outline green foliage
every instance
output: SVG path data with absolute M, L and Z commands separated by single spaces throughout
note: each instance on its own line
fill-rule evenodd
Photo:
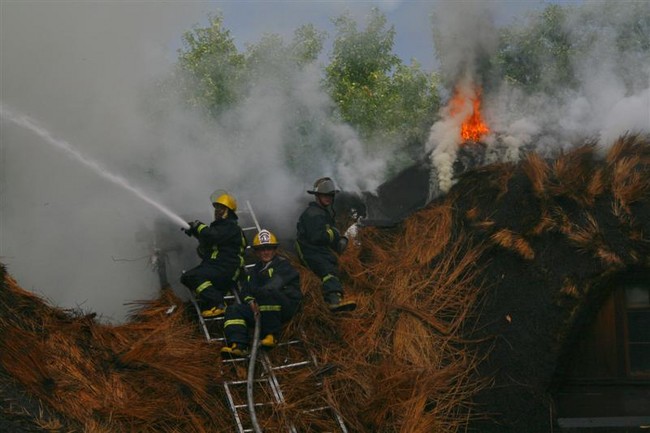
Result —
M 380 136 L 401 136 L 402 141 L 422 140 L 439 106 L 435 76 L 422 71 L 416 61 L 410 66 L 403 65 L 400 59 L 392 52 L 395 33 L 393 26 L 386 28 L 386 17 L 377 9 L 373 9 L 365 30 L 359 32 L 355 21 L 345 14 L 334 20 L 337 31 L 330 63 L 326 68 L 326 81 L 330 94 L 337 105 L 342 119 L 356 127 L 365 137 Z
M 333 47 L 332 62 L 327 68 L 327 75 L 336 90 L 344 86 L 343 82 L 355 83 L 360 86 L 374 86 L 380 75 L 385 75 L 400 63 L 399 58 L 392 53 L 395 32 L 393 27 L 386 29 L 386 17 L 377 10 L 373 8 L 366 30 L 361 32 L 357 30 L 356 22 L 349 15 L 342 15 L 333 21 L 337 29 L 337 37 Z
M 387 129 L 402 134 L 407 143 L 423 143 L 427 136 L 429 129 L 440 106 L 440 98 L 437 90 L 438 80 L 436 74 L 428 74 L 421 70 L 419 64 L 414 60 L 410 66 L 399 64 L 391 78 L 391 96 L 390 105 L 383 114 L 384 124 Z
M 589 3 L 574 8 L 558 5 L 550 5 L 540 12 L 531 16 L 523 25 L 514 25 L 503 29 L 500 36 L 500 46 L 493 63 L 498 67 L 498 79 L 505 79 L 518 85 L 529 93 L 542 92 L 550 94 L 576 88 L 584 74 L 589 74 L 593 67 L 608 66 L 612 68 L 612 73 L 621 78 L 629 90 L 646 88 L 648 76 L 647 67 L 650 54 L 650 9 L 647 2 L 621 2 L 614 0 Z
M 263 35 L 261 40 L 256 44 L 248 46 L 245 55 L 245 67 L 248 84 L 252 84 L 264 76 L 271 77 L 282 77 L 286 75 L 285 71 L 288 66 L 288 59 L 290 56 L 290 50 L 285 45 L 283 40 L 279 35 L 273 34 Z
M 576 78 L 571 63 L 573 49 L 566 26 L 566 10 L 558 5 L 550 5 L 544 9 L 531 26 L 513 26 L 503 29 L 496 61 L 504 78 L 519 84 L 523 88 L 530 92 L 540 91 L 551 92 L 556 89 L 558 83 L 571 86 L 576 84 Z
M 322 127 L 316 116 L 299 96 L 295 87 L 295 78 L 302 68 L 315 62 L 322 49 L 326 34 L 317 30 L 313 25 L 304 25 L 297 29 L 292 40 L 287 44 L 278 34 L 266 34 L 258 42 L 246 46 L 246 50 L 240 54 L 229 32 L 224 28 L 222 16 L 210 16 L 208 27 L 195 29 L 183 35 L 183 49 L 179 50 L 178 75 L 164 83 L 164 91 L 172 92 L 180 87 L 181 97 L 193 106 L 204 110 L 213 118 L 218 119 L 247 98 L 254 89 L 282 102 L 286 117 L 286 127 L 281 130 L 285 147 L 285 161 L 290 169 L 297 172 L 309 165 L 308 158 L 322 158 L 324 153 L 332 148 L 334 140 Z M 230 125 L 235 124 L 230 117 Z
M 576 55 L 574 61 L 587 65 L 587 73 L 591 73 L 591 67 L 596 63 L 611 67 L 616 76 L 624 82 L 629 92 L 634 93 L 647 87 L 650 74 L 648 67 L 650 55 L 650 8 L 647 2 L 628 2 L 623 5 L 617 1 L 608 0 L 578 9 L 575 17 L 571 23 L 573 28 L 573 37 Z
M 256 44 L 248 46 L 245 56 L 247 82 L 250 88 L 260 83 L 265 86 L 264 93 L 280 97 L 286 127 L 282 129 L 284 148 L 284 162 L 291 171 L 301 177 L 310 177 L 314 174 L 309 170 L 320 165 L 334 154 L 334 145 L 336 140 L 331 131 L 323 127 L 323 111 L 314 111 L 308 98 L 302 98 L 295 84 L 298 71 L 317 59 L 323 45 L 324 33 L 316 31 L 312 25 L 297 28 L 292 42 L 286 45 L 279 35 L 266 35 Z
M 291 45 L 291 50 L 292 56 L 296 64 L 303 66 L 316 61 L 322 50 L 324 42 L 327 36 L 326 33 L 318 30 L 311 24 L 300 26 L 294 33 L 294 39 Z
M 248 84 L 254 83 L 264 77 L 275 79 L 280 79 L 288 83 L 293 72 L 316 60 L 322 48 L 325 37 L 325 33 L 317 31 L 312 25 L 305 25 L 297 29 L 294 33 L 294 38 L 288 46 L 279 35 L 273 34 L 264 35 L 258 43 L 248 46 L 245 55 L 245 68 Z
M 210 15 L 209 24 L 206 28 L 197 27 L 183 35 L 183 48 L 179 50 L 177 82 L 184 97 L 190 105 L 204 109 L 215 116 L 227 110 L 243 98 L 254 84 L 264 76 L 289 79 L 291 68 L 301 67 L 314 61 L 322 49 L 326 33 L 317 31 L 313 25 L 303 25 L 295 31 L 294 39 L 288 47 L 279 35 L 272 34 L 264 35 L 259 42 L 248 46 L 245 53 L 240 53 L 234 43 L 229 31 L 223 27 L 223 17 L 219 15 Z
M 395 30 L 387 25 L 386 16 L 374 8 L 364 30 L 358 30 L 356 22 L 346 14 L 333 20 L 337 30 L 329 65 L 320 68 L 323 94 L 329 94 L 332 102 L 329 106 L 326 98 L 315 100 L 299 93 L 296 87 L 296 77 L 306 67 L 315 67 L 327 36 L 310 24 L 299 27 L 288 44 L 279 35 L 267 34 L 254 44 L 248 45 L 243 53 L 239 52 L 220 15 L 211 16 L 207 28 L 195 28 L 183 36 L 183 48 L 179 51 L 177 84 L 181 85 L 182 96 L 193 106 L 206 110 L 213 118 L 218 118 L 247 97 L 253 89 L 281 98 L 286 115 L 286 127 L 282 129 L 286 163 L 297 174 L 304 167 L 315 167 L 323 157 L 331 158 L 340 146 L 342 130 L 337 122 L 342 120 L 356 130 L 368 145 L 372 143 L 383 148 L 407 145 L 413 150 L 411 155 L 395 156 L 391 169 L 398 169 L 418 156 L 440 104 L 437 88 L 437 77 L 422 70 L 416 61 L 406 66 L 393 51 Z
M 205 28 L 196 28 L 192 31 L 186 32 L 183 36 L 183 47 L 179 52 L 178 66 L 180 70 L 180 80 L 183 92 L 191 105 L 207 109 L 214 116 L 236 103 L 242 85 L 241 80 L 244 70 L 244 57 L 238 51 L 228 30 L 223 28 L 223 18 L 219 15 L 209 16 L 209 26 Z

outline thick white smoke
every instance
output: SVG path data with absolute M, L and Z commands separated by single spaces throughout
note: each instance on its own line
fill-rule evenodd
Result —
M 318 68 L 286 69 L 283 77 L 266 76 L 241 103 L 215 122 L 183 108 L 172 96 L 163 101 L 152 96 L 150 85 L 169 73 L 182 32 L 205 20 L 210 2 L 51 2 L 0 2 L 0 97 L 2 103 L 35 119 L 56 138 L 65 140 L 84 154 L 130 182 L 158 202 L 188 219 L 211 220 L 209 197 L 215 188 L 228 189 L 244 204 L 247 199 L 264 218 L 261 222 L 285 240 L 294 234 L 296 217 L 309 197 L 305 192 L 316 177 L 331 175 L 345 190 L 373 190 L 382 180 L 384 162 L 394 155 L 367 155 L 363 144 L 349 126 L 334 122 L 329 115 L 333 104 L 321 90 Z M 104 179 L 25 129 L 0 119 L 0 260 L 24 287 L 43 293 L 60 306 L 87 308 L 119 321 L 124 317 L 124 302 L 154 296 L 158 288 L 157 276 L 150 270 L 151 230 L 154 222 L 167 217 L 142 200 Z M 586 133 L 599 136 L 604 144 L 628 129 L 647 128 L 650 91 L 648 60 L 628 55 L 616 47 L 619 24 L 644 4 L 619 2 L 622 6 L 606 11 L 596 2 L 590 13 L 610 16 L 610 24 L 598 31 L 595 44 L 585 46 L 587 10 L 571 16 L 575 39 L 586 47 L 574 55 L 581 84 L 577 90 L 552 98 L 544 94 L 527 95 L 505 82 L 496 93 L 484 94 L 484 117 L 499 139 L 488 139 L 488 146 L 506 146 L 507 151 L 494 152 L 495 157 L 516 160 L 522 147 L 533 144 L 549 152 Z M 490 11 L 511 13 L 524 3 L 502 2 L 437 2 L 435 27 L 440 65 L 448 84 L 475 73 L 475 60 L 494 49 L 496 34 Z M 432 129 L 429 146 L 443 181 L 451 182 L 452 165 L 455 158 L 459 120 L 445 115 Z M 286 139 L 296 132 L 289 127 L 297 110 L 313 121 L 314 133 L 295 154 L 287 154 Z M 226 4 L 248 9 L 261 26 L 246 26 L 246 31 L 269 30 L 268 3 L 236 2 Z M 408 25 L 429 14 L 432 3 L 386 1 L 387 10 L 409 9 Z M 406 43 L 396 34 L 396 44 L 411 48 L 428 40 L 430 27 L 414 32 Z M 191 252 L 194 243 L 173 226 L 172 240 Z M 338 2 L 321 2 L 330 17 L 342 11 Z M 368 5 L 348 3 L 355 17 L 364 16 Z M 195 265 L 195 257 L 184 263 L 173 256 L 176 268 Z M 319 137 L 339 145 L 323 149 Z M 309 9 L 306 2 L 294 5 L 297 12 Z M 177 280 L 180 269 L 173 269 L 168 276 Z M 286 160 L 299 161 L 288 171 Z M 290 16 L 283 12 L 284 25 Z
M 594 1 L 567 10 L 567 20 L 564 28 L 572 48 L 570 60 L 578 81 L 576 86 L 570 87 L 563 83 L 553 83 L 556 87 L 546 92 L 524 93 L 519 86 L 506 82 L 490 86 L 494 89 L 483 96 L 483 115 L 493 133 L 484 139 L 487 146 L 487 162 L 502 161 L 516 161 L 524 150 L 534 150 L 548 156 L 587 138 L 597 138 L 602 147 L 606 147 L 616 138 L 627 132 L 648 132 L 650 125 L 650 60 L 636 48 L 634 44 L 647 44 L 647 24 L 637 23 L 638 27 L 628 25 L 648 16 L 647 2 L 612 2 Z M 468 75 L 481 85 L 476 66 L 481 55 L 496 47 L 497 27 L 479 24 L 474 17 L 485 16 L 487 23 L 498 11 L 498 2 L 449 2 L 437 10 L 439 26 L 436 45 L 446 79 L 451 86 Z M 454 182 L 450 175 L 460 137 L 453 144 L 453 128 L 455 123 L 447 111 L 442 111 L 440 120 L 431 128 L 427 149 L 432 151 L 433 179 L 444 193 Z M 525 20 L 520 23 L 523 32 L 537 24 L 535 20 Z M 542 81 L 552 77 L 544 75 L 549 71 L 542 71 Z M 433 184 L 432 193 L 438 192 Z
M 461 134 L 461 126 L 465 119 L 473 113 L 473 100 L 477 97 L 475 84 L 471 74 L 466 74 L 456 85 L 454 103 L 441 108 L 441 120 L 435 122 L 431 129 L 429 139 L 426 145 L 426 150 L 431 152 L 431 162 L 435 172 L 430 179 L 429 197 L 431 200 L 436 192 L 449 190 L 453 184 L 454 171 L 453 166 L 457 153 L 459 145 L 462 141 Z
M 250 200 L 264 225 L 277 233 L 283 241 L 294 235 L 297 216 L 310 197 L 305 193 L 315 178 L 326 175 L 337 176 L 338 185 L 347 190 L 372 190 L 382 181 L 383 155 L 368 156 L 353 130 L 330 119 L 332 103 L 320 89 L 319 72 L 309 67 L 303 70 L 287 69 L 281 77 L 265 76 L 241 103 L 215 122 L 185 108 L 172 94 L 160 99 L 150 87 L 167 75 L 176 59 L 173 47 L 180 43 L 180 34 L 207 18 L 206 3 L 123 2 L 1 2 L 1 100 L 7 108 L 28 115 L 56 139 L 67 142 L 88 159 L 100 162 L 106 169 L 186 219 L 212 220 L 209 196 L 218 187 L 230 191 L 239 201 L 240 209 Z M 181 246 L 184 254 L 173 254 L 169 277 L 177 288 L 180 269 L 196 265 L 195 241 L 188 238 L 160 211 L 128 191 L 110 182 L 32 132 L 5 119 L 0 119 L 1 157 L 0 260 L 25 288 L 37 291 L 62 307 L 96 311 L 108 320 L 124 320 L 124 302 L 155 296 L 159 282 L 150 265 L 154 225 L 161 220 L 171 225 L 171 242 Z M 308 111 L 321 132 L 337 145 L 327 153 L 319 149 L 317 142 L 307 142 L 297 164 L 301 170 L 288 170 L 285 144 L 297 109 Z M 288 78 L 292 86 L 282 85 Z
M 492 2 L 470 2 L 466 3 L 442 2 L 437 7 L 433 19 L 435 45 L 439 56 L 443 78 L 462 99 L 463 105 L 456 107 L 444 106 L 441 111 L 441 119 L 433 124 L 424 150 L 431 153 L 432 174 L 428 197 L 432 198 L 440 192 L 447 192 L 453 183 L 454 163 L 459 145 L 462 141 L 460 128 L 462 123 L 472 112 L 472 100 L 475 96 L 476 86 L 481 84 L 476 74 L 477 63 L 479 58 L 494 51 L 497 47 L 498 38 L 494 20 L 495 8 Z
M 149 184 L 139 183 L 151 168 L 148 158 L 151 141 L 139 110 L 140 89 L 172 60 L 165 57 L 173 37 L 196 21 L 202 12 L 197 5 L 159 5 L 136 2 L 125 8 L 115 3 L 47 2 L 1 2 L 0 7 L 0 92 L 3 105 L 29 116 L 56 139 L 65 140 L 91 160 L 100 161 L 109 171 L 128 179 L 159 201 L 169 205 Z M 1 161 L 0 260 L 24 287 L 44 295 L 60 306 L 95 311 L 109 319 L 121 320 L 125 313 L 124 302 L 147 298 L 156 294 L 158 282 L 148 263 L 149 246 L 135 241 L 139 230 L 162 215 L 153 207 L 105 179 L 29 130 L 0 118 Z

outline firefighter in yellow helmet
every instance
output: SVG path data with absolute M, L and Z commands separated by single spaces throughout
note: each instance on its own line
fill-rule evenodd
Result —
M 350 311 L 356 309 L 356 303 L 352 300 L 343 300 L 343 287 L 339 278 L 338 254 L 342 253 L 347 245 L 348 239 L 340 234 L 336 226 L 335 215 L 333 207 L 335 196 L 339 191 L 330 177 L 324 177 L 316 180 L 313 189 L 306 192 L 314 195 L 315 199 L 309 203 L 307 209 L 300 215 L 297 225 L 297 234 L 296 249 L 302 262 L 320 278 L 322 283 L 322 295 L 331 312 Z
M 277 254 L 279 244 L 275 235 L 267 230 L 261 230 L 254 238 L 252 248 L 258 260 L 244 280 L 241 293 L 245 303 L 229 305 L 225 313 L 224 332 L 227 345 L 220 350 L 224 356 L 242 357 L 248 355 L 249 347 L 249 336 L 248 327 L 254 325 L 254 308 L 258 308 L 260 313 L 261 329 L 259 334 L 263 337 L 260 342 L 261 346 L 265 348 L 272 348 L 277 344 L 278 336 L 284 323 L 288 322 L 299 310 L 302 299 L 300 287 L 299 272 L 284 258 Z
M 214 210 L 214 220 L 209 226 L 198 220 L 189 223 L 189 228 L 184 230 L 187 235 L 195 237 L 199 243 L 197 251 L 202 263 L 181 275 L 181 282 L 195 294 L 201 310 L 201 315 L 206 318 L 223 315 L 225 311 L 224 295 L 235 286 L 244 263 L 244 253 L 246 246 L 246 241 L 243 233 L 238 223 L 238 218 L 236 214 L 237 206 L 235 198 L 223 190 L 218 190 L 210 197 Z

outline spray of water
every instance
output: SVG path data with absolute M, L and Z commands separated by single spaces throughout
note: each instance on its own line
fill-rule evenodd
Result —
M 0 117 L 12 122 L 33 132 L 52 145 L 64 151 L 73 158 L 91 169 L 102 177 L 127 190 L 154 207 L 169 218 L 174 222 L 185 228 L 189 227 L 187 223 L 179 216 L 166 207 L 155 201 L 136 188 L 131 185 L 123 178 L 108 171 L 97 162 L 86 157 L 77 150 L 72 147 L 68 142 L 53 137 L 51 133 L 36 123 L 33 119 L 28 116 L 11 109 L 4 104 L 0 102 Z

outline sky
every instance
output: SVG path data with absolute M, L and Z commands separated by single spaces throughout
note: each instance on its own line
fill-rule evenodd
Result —
M 413 1 L 390 0 L 380 1 L 347 1 L 343 0 L 323 1 L 290 1 L 223 1 L 211 2 L 210 5 L 223 13 L 225 27 L 231 30 L 235 40 L 242 48 L 247 43 L 256 42 L 262 33 L 276 33 L 289 38 L 298 24 L 310 23 L 334 36 L 335 30 L 331 20 L 344 13 L 348 13 L 362 23 L 371 7 L 379 8 L 386 16 L 389 24 L 395 27 L 394 51 L 406 63 L 410 63 L 414 57 L 425 70 L 433 70 L 438 64 L 433 46 L 431 30 L 431 15 L 440 4 L 451 2 L 413 0 Z M 581 3 L 579 0 L 546 1 L 538 0 L 500 0 L 488 2 L 495 11 L 495 19 L 498 24 L 507 24 L 531 11 L 537 10 L 550 3 L 569 4 Z M 467 1 L 460 0 L 455 3 L 468 5 L 481 3 L 481 0 Z
M 154 226 L 166 223 L 169 245 L 177 250 L 170 254 L 170 278 L 177 288 L 180 271 L 196 264 L 193 241 L 180 232 L 177 219 L 210 221 L 209 197 L 214 189 L 225 188 L 237 195 L 241 208 L 249 199 L 259 213 L 269 217 L 262 223 L 278 233 L 281 241 L 291 235 L 314 178 L 333 172 L 339 173 L 338 183 L 349 190 L 370 190 L 379 184 L 388 154 L 368 154 L 352 128 L 326 117 L 332 102 L 319 90 L 316 68 L 291 73 L 295 88 L 289 96 L 276 92 L 272 76 L 217 124 L 208 123 L 172 100 L 162 104 L 147 99 L 148 84 L 169 74 L 184 32 L 207 23 L 208 13 L 221 13 L 238 47 L 243 50 L 247 43 L 256 43 L 264 33 L 277 33 L 289 40 L 295 28 L 310 22 L 334 36 L 331 19 L 346 12 L 362 22 L 371 7 L 378 6 L 396 30 L 395 51 L 407 64 L 415 57 L 426 70 L 438 69 L 441 53 L 453 67 L 459 54 L 469 56 L 473 48 L 490 41 L 494 26 L 511 22 L 549 3 L 540 1 L 321 1 L 100 1 L 96 2 L 0 0 L 0 206 L 0 261 L 24 288 L 39 293 L 58 306 L 97 312 L 106 320 L 121 321 L 128 312 L 127 302 L 156 296 L 159 284 L 150 262 Z M 569 135 L 594 128 L 608 139 L 647 120 L 649 84 L 642 85 L 638 93 L 626 92 L 609 57 L 595 56 L 600 62 L 585 69 L 584 85 L 577 94 L 553 101 L 540 94 L 530 101 L 509 87 L 486 103 L 486 115 L 490 114 L 513 152 L 551 124 Z M 322 121 L 322 129 L 340 141 L 339 160 L 304 160 L 306 176 L 289 175 L 284 165 L 282 144 L 296 100 Z M 448 131 L 459 129 L 455 119 L 446 116 L 432 127 L 428 146 L 439 172 L 441 185 L 450 180 L 444 175 L 456 152 Z M 441 26 L 447 33 L 447 53 L 434 52 L 430 16 L 434 10 L 442 17 Z M 170 217 L 128 189 L 134 188 L 174 214 Z M 604 31 L 603 54 L 611 48 Z M 639 69 L 642 84 L 650 67 Z

